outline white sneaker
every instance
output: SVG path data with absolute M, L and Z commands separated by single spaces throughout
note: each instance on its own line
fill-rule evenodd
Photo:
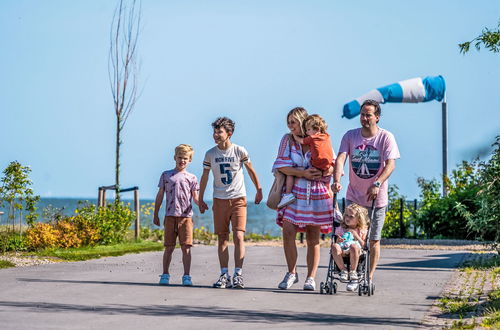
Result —
M 168 274 L 164 274 L 160 275 L 160 278 L 159 285 L 169 285 L 169 283 L 170 275 Z
M 278 209 L 282 208 L 296 201 L 296 200 L 295 196 L 291 193 L 283 195 L 283 196 L 277 206 Z
M 346 289 L 348 291 L 356 291 L 358 289 L 358 285 L 360 285 L 356 282 L 349 282 L 351 283 L 347 284 Z
M 350 271 L 349 274 L 349 279 L 352 281 L 357 281 L 359 279 L 358 275 L 356 271 Z
M 349 274 L 348 274 L 347 270 L 342 270 L 340 273 L 340 280 L 343 281 L 348 281 Z
M 304 285 L 303 289 L 307 291 L 314 291 L 315 289 L 315 282 L 314 278 L 310 277 L 308 277 L 305 282 Z
M 278 288 L 281 289 L 285 290 L 290 288 L 293 284 L 297 283 L 299 279 L 297 274 L 294 274 L 287 272 L 283 280 L 279 283 Z

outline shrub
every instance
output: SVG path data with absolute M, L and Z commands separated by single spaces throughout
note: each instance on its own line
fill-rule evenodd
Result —
M 39 249 L 56 247 L 58 242 L 59 235 L 59 231 L 51 224 L 45 223 L 36 223 L 27 230 L 25 234 L 27 246 L 31 249 Z
M 477 200 L 479 208 L 475 213 L 470 211 L 465 204 L 459 203 L 458 208 L 467 219 L 467 224 L 468 228 L 477 233 L 480 238 L 493 241 L 498 243 L 500 240 L 500 202 L 499 198 L 500 194 L 500 134 L 493 145 L 494 149 L 492 156 L 488 161 L 479 163 L 479 174 Z
M 438 238 L 473 239 L 477 237 L 467 226 L 467 219 L 464 215 L 464 209 L 468 212 L 472 214 L 476 213 L 479 208 L 479 204 L 477 198 L 477 194 L 479 190 L 478 183 L 478 162 L 476 161 L 470 163 L 465 161 L 452 172 L 451 178 L 445 180 L 448 193 L 447 196 L 441 197 L 439 193 L 440 187 L 439 183 L 435 180 L 427 180 L 419 177 L 417 181 L 421 191 L 422 205 L 417 211 L 415 215 L 415 223 L 423 230 L 427 237 Z
M 3 254 L 8 251 L 24 251 L 28 249 L 27 243 L 24 235 L 19 234 L 18 232 L 10 231 L 0 231 L 0 250 Z
M 382 237 L 387 238 L 400 237 L 400 230 L 401 225 L 400 218 L 401 200 L 405 203 L 406 197 L 399 194 L 399 189 L 397 185 L 389 185 L 388 193 L 389 199 L 389 204 L 382 232 Z M 412 212 L 403 204 L 403 232 L 403 237 L 407 237 L 409 234 L 410 221 Z

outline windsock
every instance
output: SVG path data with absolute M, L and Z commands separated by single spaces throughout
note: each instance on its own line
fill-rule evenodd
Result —
M 423 78 L 415 78 L 402 81 L 373 90 L 362 96 L 344 105 L 343 110 L 343 117 L 351 119 L 360 114 L 360 107 L 363 102 L 368 99 L 372 99 L 381 103 L 391 102 L 396 103 L 415 103 L 432 101 L 433 100 L 442 101 L 444 97 L 446 88 L 444 78 L 440 75 L 438 76 L 430 76 Z

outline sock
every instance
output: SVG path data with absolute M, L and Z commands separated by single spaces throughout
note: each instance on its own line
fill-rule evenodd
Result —
M 228 269 L 226 266 L 225 268 L 221 268 L 221 274 L 228 274 L 229 276 Z
M 235 273 L 233 274 L 242 275 L 242 268 L 235 268 L 234 272 Z

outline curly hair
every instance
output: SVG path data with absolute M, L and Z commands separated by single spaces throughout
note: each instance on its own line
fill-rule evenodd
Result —
M 234 121 L 227 117 L 220 117 L 216 119 L 211 125 L 213 129 L 217 129 L 224 128 L 226 132 L 231 134 L 233 133 L 235 128 L 235 124 Z
M 326 133 L 328 126 L 325 121 L 320 115 L 314 114 L 306 117 L 306 118 L 303 122 L 303 128 L 306 132 L 307 126 L 311 126 L 313 129 L 318 131 L 323 134 Z
M 347 206 L 344 212 L 344 216 L 345 215 L 345 211 L 350 210 L 354 213 L 355 216 L 358 220 L 358 224 L 357 228 L 359 228 L 363 229 L 368 228 L 369 222 L 370 222 L 368 214 L 368 210 L 364 207 L 360 205 L 354 203 Z M 346 229 L 348 228 L 345 222 L 345 218 L 343 216 L 341 223 L 342 228 Z

